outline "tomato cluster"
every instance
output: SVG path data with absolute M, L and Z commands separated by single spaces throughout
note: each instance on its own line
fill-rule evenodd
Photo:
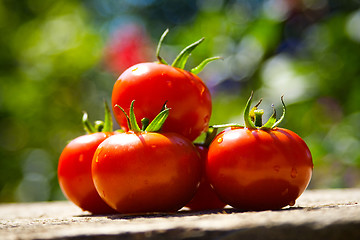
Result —
M 161 45 L 168 31 L 165 31 L 160 40 L 157 51 L 157 62 L 137 64 L 124 71 L 114 84 L 112 95 L 112 111 L 122 130 L 112 131 L 111 111 L 105 103 L 105 121 L 91 125 L 84 113 L 83 122 L 88 134 L 72 140 L 64 149 L 59 159 L 58 176 L 60 186 L 66 197 L 81 208 L 94 214 L 121 213 L 173 212 L 185 207 L 195 211 L 223 208 L 227 205 L 244 210 L 255 210 L 278 209 L 293 204 L 306 188 L 311 178 L 313 166 L 311 154 L 305 142 L 292 131 L 277 127 L 285 115 L 285 105 L 283 101 L 283 113 L 280 119 L 276 120 L 276 111 L 263 126 L 261 118 L 263 111 L 257 108 L 260 103 L 250 109 L 252 94 L 247 103 L 244 113 L 245 126 L 234 124 L 209 126 L 212 107 L 210 92 L 205 84 L 197 75 L 205 65 L 219 57 L 208 58 L 190 71 L 183 70 L 190 53 L 204 40 L 202 39 L 184 48 L 170 66 L 159 54 Z M 195 139 L 206 132 L 206 140 L 202 143 L 194 143 Z M 227 128 L 217 135 L 217 129 Z

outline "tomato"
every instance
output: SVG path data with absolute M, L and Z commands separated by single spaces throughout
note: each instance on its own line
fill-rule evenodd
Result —
M 165 102 L 167 102 L 168 107 L 172 109 L 172 113 L 163 126 L 163 132 L 176 132 L 192 140 L 198 137 L 207 128 L 211 115 L 212 107 L 211 96 L 209 90 L 198 76 L 187 71 L 159 63 L 141 63 L 129 68 L 119 77 L 114 86 L 112 94 L 112 102 L 113 106 L 117 104 L 121 106 L 129 106 L 132 100 L 135 99 L 137 104 L 135 111 L 136 116 L 140 119 L 144 117 L 151 119 L 155 117 L 154 113 L 159 113 L 159 107 Z M 119 124 L 123 129 L 127 130 L 126 119 L 120 109 L 114 108 L 114 115 Z
M 94 186 L 91 174 L 91 165 L 94 153 L 100 143 L 113 134 L 109 133 L 98 132 L 96 133 L 81 136 L 71 141 L 64 149 L 59 159 L 58 168 L 58 178 L 61 189 L 67 198 L 82 209 L 96 214 L 111 213 L 116 212 L 106 204 L 99 196 Z
M 295 201 L 302 193 L 306 188 L 311 178 L 313 165 L 310 151 L 302 139 L 292 131 L 280 128 L 275 129 L 271 131 L 257 130 L 251 130 L 244 128 L 238 128 L 230 131 L 226 131 L 218 135 L 210 146 L 207 164 L 207 174 L 211 183 L 222 200 L 234 207 L 245 210 L 249 209 L 253 210 L 278 209 L 288 205 L 294 205 Z
M 210 145 L 208 154 L 206 170 L 210 182 L 221 200 L 230 205 L 236 208 L 244 210 L 256 210 L 279 209 L 288 205 L 294 205 L 295 201 L 305 190 L 308 185 L 312 175 L 313 165 L 311 154 L 309 149 L 304 141 L 295 133 L 290 130 L 277 127 L 278 122 L 271 118 L 263 127 L 250 124 L 249 111 L 250 97 L 245 112 L 245 127 L 237 127 L 226 130 L 217 135 Z M 252 111 L 257 119 L 263 112 Z M 283 117 L 285 112 L 285 104 L 284 108 Z M 255 122 L 260 122 L 258 118 Z
M 130 131 L 126 133 L 121 133 L 110 137 L 100 144 L 95 153 L 92 165 L 92 170 L 93 180 L 96 188 L 101 197 L 113 208 L 122 213 L 167 212 L 173 212 L 183 207 L 194 195 L 199 183 L 201 176 L 201 163 L 199 155 L 193 144 L 187 139 L 182 136 L 175 133 L 167 133 L 163 134 L 152 132 L 147 132 L 135 133 Z
M 129 68 L 122 73 L 117 80 L 114 85 L 112 93 L 112 105 L 129 106 L 132 100 L 136 100 L 138 106 L 135 110 L 135 114 L 139 119 L 146 118 L 153 119 L 156 113 L 160 111 L 159 107 L 165 102 L 167 102 L 168 107 L 172 109 L 172 113 L 164 124 L 162 130 L 165 132 L 175 132 L 184 136 L 191 140 L 195 140 L 201 133 L 206 131 L 208 126 L 212 111 L 212 105 L 211 96 L 209 90 L 202 80 L 196 74 L 204 67 L 206 63 L 219 58 L 217 57 L 205 59 L 197 68 L 187 71 L 183 69 L 190 53 L 203 39 L 200 40 L 190 45 L 181 52 L 175 60 L 172 65 L 167 65 L 165 61 L 158 55 L 159 62 L 150 62 L 140 63 Z M 121 128 L 128 130 L 125 116 L 118 108 L 114 107 L 114 115 Z M 158 53 L 162 40 L 166 34 L 166 31 L 160 40 L 157 52 Z M 129 109 L 125 109 L 127 113 Z
M 196 145 L 196 147 L 200 154 L 203 164 L 203 169 L 202 178 L 198 189 L 195 195 L 191 201 L 185 206 L 189 208 L 189 209 L 193 211 L 197 211 L 217 209 L 221 209 L 225 207 L 227 205 L 222 201 L 220 200 L 214 191 L 209 182 L 206 175 L 205 168 L 208 152 L 208 148 L 204 146 L 200 145 Z
M 92 179 L 91 170 L 92 159 L 99 144 L 110 136 L 115 134 L 112 130 L 112 123 L 110 110 L 105 101 L 105 122 L 97 121 L 95 128 L 88 120 L 87 113 L 84 113 L 83 118 L 83 125 L 88 134 L 76 138 L 69 142 L 63 150 L 59 158 L 58 167 L 58 179 L 61 189 L 66 197 L 75 204 L 84 210 L 97 214 L 113 213 L 117 212 L 108 206 L 100 197 L 96 190 Z

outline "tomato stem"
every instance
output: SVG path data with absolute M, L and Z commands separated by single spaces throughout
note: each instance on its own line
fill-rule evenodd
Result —
M 100 120 L 98 120 L 94 122 L 95 127 L 96 131 L 94 132 L 102 132 L 104 128 L 104 122 Z
M 256 109 L 255 111 L 254 109 L 255 120 L 254 122 L 256 127 L 261 127 L 262 125 L 262 117 L 264 113 L 263 109 Z

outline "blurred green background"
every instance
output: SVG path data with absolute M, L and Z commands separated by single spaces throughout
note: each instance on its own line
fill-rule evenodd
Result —
M 263 99 L 262 107 L 270 114 L 272 102 L 281 111 L 280 95 L 284 95 L 287 106 L 287 116 L 281 126 L 293 130 L 304 138 L 311 150 L 315 166 L 310 188 L 360 187 L 360 1 L 314 0 L 173 0 L 74 0 L 70 1 L 30 0 L 0 0 L 0 202 L 42 201 L 64 199 L 58 185 L 56 173 L 58 157 L 68 141 L 84 133 L 81 123 L 82 111 L 87 111 L 91 120 L 103 119 L 103 100 L 110 102 L 113 84 L 123 70 L 136 63 L 146 61 L 155 61 L 155 48 L 161 34 L 167 28 L 171 28 L 160 54 L 170 63 L 182 48 L 202 37 L 207 38 L 193 53 L 187 65 L 190 69 L 207 57 L 221 55 L 224 59 L 209 64 L 200 75 L 212 92 L 214 108 L 211 123 L 243 122 L 242 115 L 243 107 L 252 89 L 255 93 L 254 100 Z

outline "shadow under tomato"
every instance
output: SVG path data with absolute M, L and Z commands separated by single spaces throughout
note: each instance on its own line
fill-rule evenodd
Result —
M 241 213 L 256 212 L 260 212 L 264 210 L 244 210 L 238 209 L 228 206 L 226 208 L 222 209 L 211 210 L 195 211 L 188 210 L 186 209 L 175 212 L 165 212 L 145 213 L 123 214 L 119 213 L 111 214 L 90 214 L 92 213 L 77 215 L 73 217 L 105 217 L 109 219 L 128 219 L 147 218 L 151 219 L 152 218 L 178 218 L 192 216 L 198 216 L 216 214 L 228 214 Z M 270 210 L 273 211 L 287 211 L 300 210 L 305 208 L 303 207 L 297 206 L 295 207 L 289 207 L 278 209 Z
M 289 205 L 291 206 L 295 204 L 295 200 L 301 195 L 299 187 L 293 185 L 288 181 L 277 179 L 267 178 L 255 182 L 246 186 L 239 186 L 237 183 L 235 187 L 228 186 L 231 191 L 226 194 L 222 194 L 222 200 L 227 203 L 234 208 L 246 211 L 249 210 L 253 210 L 257 211 L 262 210 L 275 210 L 280 209 Z

